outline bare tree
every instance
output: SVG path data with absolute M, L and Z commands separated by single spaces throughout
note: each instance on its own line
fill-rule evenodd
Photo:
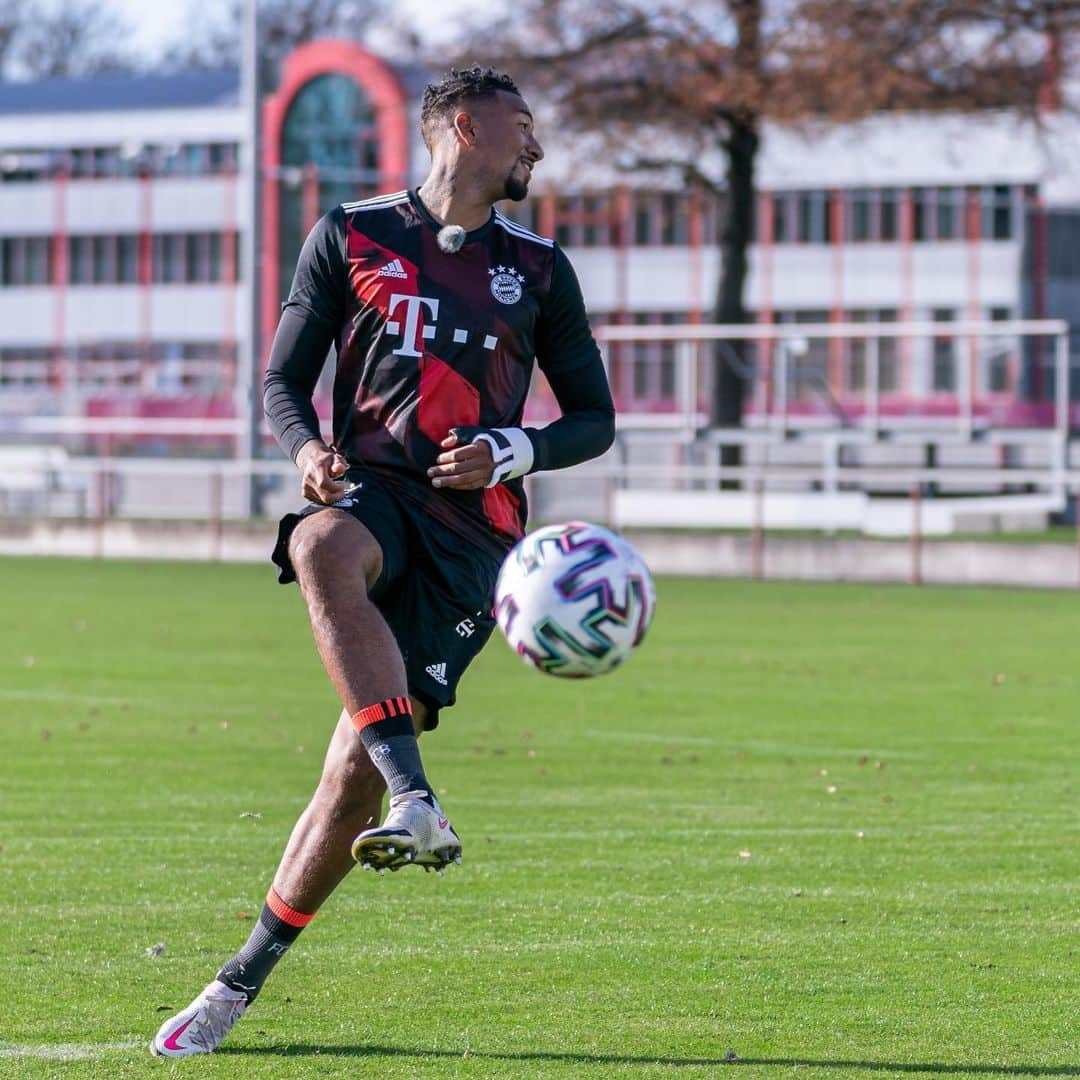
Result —
M 719 236 L 723 260 L 713 315 L 719 323 L 738 324 L 747 320 L 744 298 L 748 248 L 753 235 L 756 163 L 763 122 L 854 121 L 882 110 L 969 110 L 1000 107 L 1034 110 L 1046 75 L 1046 40 L 1080 25 L 1079 0 L 703 0 L 695 5 L 624 0 L 515 0 L 514 10 L 497 26 L 470 40 L 461 55 L 485 57 L 515 74 L 555 107 L 563 130 L 603 134 L 615 161 L 633 169 L 672 169 L 688 183 L 725 196 L 726 215 Z M 745 381 L 729 358 L 738 344 L 724 342 L 717 349 L 711 421 L 731 427 L 741 423 Z
M 42 0 L 6 0 L 0 7 L 0 79 L 31 79 L 86 76 L 105 73 L 132 70 L 135 64 L 132 54 L 126 46 L 131 34 L 130 27 L 100 0 L 69 0 L 47 3 Z

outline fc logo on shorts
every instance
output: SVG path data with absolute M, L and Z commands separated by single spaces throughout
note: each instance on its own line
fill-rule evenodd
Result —
M 499 266 L 488 271 L 492 278 L 490 287 L 492 295 L 503 304 L 510 305 L 519 301 L 522 297 L 525 278 L 512 267 Z

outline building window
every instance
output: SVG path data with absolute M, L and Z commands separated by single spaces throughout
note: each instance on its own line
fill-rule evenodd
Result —
M 772 224 L 773 242 L 778 243 L 789 243 L 790 236 L 788 226 L 788 209 L 790 197 L 786 192 L 775 192 L 772 198 Z
M 881 189 L 880 196 L 879 215 L 880 225 L 879 240 L 886 242 L 893 242 L 898 239 L 899 231 L 899 205 L 898 192 L 894 189 Z
M 690 197 L 688 192 L 673 192 L 637 191 L 632 194 L 634 241 L 637 246 L 684 246 L 690 242 Z M 609 220 L 610 210 L 606 210 L 606 198 L 596 204 L 605 206 L 604 219 Z
M 689 199 L 686 192 L 664 193 L 661 197 L 661 212 L 662 216 L 661 243 L 670 246 L 686 245 L 689 241 Z
M 92 238 L 88 236 L 68 236 L 68 259 L 69 283 L 73 285 L 92 284 Z
M 959 231 L 958 226 L 961 216 L 959 209 L 962 204 L 962 192 L 955 188 L 936 188 L 936 238 L 940 241 L 959 239 Z
M 634 222 L 634 243 L 639 246 L 648 246 L 653 243 L 652 226 L 653 219 L 648 207 L 644 205 L 640 199 L 635 199 Z
M 92 266 L 92 279 L 95 284 L 112 283 L 115 279 L 114 261 L 115 245 L 115 237 L 96 236 L 91 238 Z
M 938 393 L 954 393 L 956 389 L 956 343 L 953 337 L 938 336 L 933 339 L 932 354 L 931 389 Z M 932 321 L 937 322 L 949 322 L 955 320 L 954 310 L 937 308 L 932 310 Z
M 917 242 L 924 242 L 933 238 L 932 233 L 932 219 L 930 203 L 930 193 L 924 188 L 914 188 L 911 193 L 912 209 L 912 239 Z
M 1001 240 L 1009 240 L 1014 236 L 1013 217 L 1013 189 L 1005 184 L 984 188 L 982 193 L 983 209 L 982 234 L 984 239 Z
M 802 243 L 824 243 L 828 241 L 827 206 L 827 193 L 823 191 L 798 192 L 796 203 L 797 207 L 797 242 Z
M 1010 391 L 1010 361 L 1016 350 L 1018 343 L 1016 337 L 1004 336 L 990 339 L 990 351 L 987 364 L 987 390 L 992 393 L 1005 393 Z M 990 320 L 997 322 L 1006 322 L 1013 316 L 1009 307 L 994 307 L 990 309 Z
M 132 284 L 138 281 L 138 238 L 133 234 L 123 234 L 117 237 L 117 253 L 116 257 L 117 273 L 117 282 L 123 284 Z
M 26 239 L 26 285 L 46 285 L 50 283 L 52 275 L 52 237 L 37 236 Z
M 872 217 L 873 203 L 871 194 L 867 189 L 853 191 L 848 193 L 848 198 L 850 210 L 850 217 L 848 225 L 848 237 L 853 242 L 865 242 L 873 239 Z

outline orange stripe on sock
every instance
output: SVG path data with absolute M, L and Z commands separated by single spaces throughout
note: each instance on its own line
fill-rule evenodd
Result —
M 355 728 L 358 732 L 370 724 L 385 719 L 386 715 L 382 702 L 359 710 L 352 718 L 352 722 Z
M 315 917 L 315 913 L 307 914 L 299 912 L 287 904 L 271 886 L 266 898 L 267 905 L 275 915 L 284 922 L 295 927 L 305 927 Z
M 352 716 L 352 722 L 355 729 L 359 732 L 370 724 L 401 715 L 412 715 L 411 700 L 406 696 L 387 699 L 362 709 Z

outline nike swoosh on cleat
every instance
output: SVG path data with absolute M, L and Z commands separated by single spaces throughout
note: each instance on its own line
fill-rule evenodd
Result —
M 196 1018 L 193 1016 L 186 1021 L 180 1028 L 164 1040 L 164 1048 L 171 1050 L 180 1050 L 184 1049 L 176 1041 L 193 1021 Z
M 438 827 L 441 829 L 445 829 L 448 825 L 448 819 L 440 818 L 438 822 Z

